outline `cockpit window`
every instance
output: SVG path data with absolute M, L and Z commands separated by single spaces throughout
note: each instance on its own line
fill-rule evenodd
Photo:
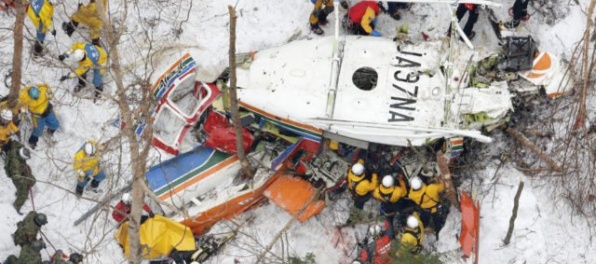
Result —
M 355 86 L 362 90 L 367 91 L 369 91 L 373 89 L 377 86 L 378 75 L 376 71 L 372 68 L 368 67 L 362 67 L 355 71 L 353 75 L 352 80 Z

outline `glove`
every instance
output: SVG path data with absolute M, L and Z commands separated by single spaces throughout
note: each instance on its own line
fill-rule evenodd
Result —
M 70 78 L 68 78 L 68 75 L 67 75 L 63 75 L 65 76 L 61 76 L 59 81 L 62 82 Z
M 51 32 L 52 35 L 55 36 L 56 36 L 57 33 L 55 29 L 54 28 Z
M 76 175 L 77 173 L 77 177 L 80 182 L 84 182 L 86 178 L 86 174 L 82 169 L 78 169 L 80 170 L 77 170 Z
M 63 60 L 67 57 L 63 54 L 62 55 L 58 55 L 60 56 L 58 57 L 60 61 L 65 61 Z
M 381 37 L 382 35 L 381 33 L 375 30 L 373 30 L 370 34 L 370 36 Z
M 151 211 L 150 213 L 149 211 L 149 217 L 152 218 L 156 215 Z

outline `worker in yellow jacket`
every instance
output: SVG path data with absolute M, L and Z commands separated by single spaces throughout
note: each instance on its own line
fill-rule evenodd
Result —
M 73 60 L 78 62 L 78 67 L 76 68 L 74 73 L 70 73 L 61 77 L 60 80 L 61 82 L 71 78 L 75 78 L 78 77 L 78 83 L 74 90 L 75 93 L 80 91 L 84 86 L 85 88 L 87 73 L 91 70 L 93 70 L 93 78 L 92 82 L 95 87 L 95 95 L 97 100 L 103 90 L 102 81 L 103 75 L 105 72 L 107 61 L 107 55 L 104 49 L 99 46 L 83 42 L 79 42 L 72 45 L 71 49 L 58 57 L 62 61 L 66 58 L 71 58 Z
M 406 185 L 404 181 L 401 177 L 397 180 L 398 184 L 395 184 L 396 180 L 394 176 L 390 175 L 385 175 L 382 179 L 381 184 L 375 189 L 372 196 L 381 202 L 380 212 L 387 220 L 389 224 L 388 235 L 392 238 L 394 237 L 393 226 L 393 221 L 395 214 L 405 207 L 405 199 L 401 199 L 407 195 Z
M 54 5 L 56 0 L 31 0 L 27 8 L 27 12 L 28 16 L 32 22 L 36 29 L 36 36 L 37 40 L 34 45 L 34 56 L 42 56 L 43 48 L 43 44 L 45 39 L 46 33 L 53 24 Z M 51 32 L 55 37 L 56 31 L 54 28 Z
M 22 112 L 29 111 L 32 117 L 33 129 L 32 133 L 28 141 L 31 148 L 35 149 L 39 138 L 44 133 L 46 125 L 48 128 L 49 135 L 53 135 L 56 130 L 61 126 L 53 110 L 53 106 L 50 102 L 53 96 L 47 84 L 38 84 L 40 85 L 26 87 L 21 89 L 19 96 L 22 108 Z
M 0 146 L 3 152 L 7 152 L 11 138 L 10 136 L 19 132 L 18 128 L 13 122 L 13 114 L 11 110 L 7 109 L 0 110 Z
M 356 163 L 348 170 L 347 181 L 348 185 L 348 189 L 352 195 L 354 203 L 350 211 L 350 218 L 348 219 L 348 223 L 352 222 L 361 216 L 364 205 L 370 198 L 373 191 L 377 188 L 378 184 L 378 178 L 377 173 L 372 173 L 370 179 L 367 178 L 365 172 L 364 161 L 365 160 L 361 159 Z
M 95 0 L 90 0 L 88 4 L 86 5 L 79 3 L 78 9 L 71 17 L 71 21 L 67 23 L 66 22 L 61 25 L 63 29 L 69 37 L 70 37 L 78 26 L 80 24 L 86 25 L 89 29 L 90 35 L 91 40 L 92 38 L 92 44 L 99 46 L 100 44 L 99 40 L 103 23 L 100 16 L 99 9 L 98 5 Z M 108 6 L 108 0 L 101 0 L 104 9 L 104 13 L 107 12 Z
M 86 185 L 91 181 L 90 188 L 91 191 L 98 192 L 98 187 L 101 181 L 105 179 L 105 175 L 103 171 L 100 167 L 99 156 L 97 150 L 103 148 L 95 141 L 87 140 L 75 154 L 73 166 L 78 177 L 77 182 L 76 191 L 75 191 L 78 196 L 82 195 Z
M 421 251 L 422 247 L 425 237 L 424 230 L 424 226 L 420 219 L 420 218 L 417 212 L 415 212 L 408 217 L 405 229 L 403 233 L 400 240 L 400 247 L 405 247 L 404 250 L 409 250 L 412 254 L 417 254 Z
M 435 183 L 425 184 L 420 177 L 417 176 L 410 178 L 410 189 L 408 194 L 408 198 L 418 205 L 421 209 L 420 213 L 420 217 L 425 226 L 432 226 L 438 241 L 438 235 L 445 222 L 445 218 L 449 208 L 446 206 L 441 205 L 441 199 L 440 194 L 444 189 L 444 183 L 442 177 L 433 177 L 438 181 Z

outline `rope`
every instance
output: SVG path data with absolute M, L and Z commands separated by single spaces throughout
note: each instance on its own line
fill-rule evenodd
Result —
M 51 246 L 55 253 L 56 251 L 56 249 L 52 243 L 43 232 L 40 227 L 39 231 L 42 236 L 43 239 Z M 32 187 L 29 188 L 29 193 L 33 211 L 36 211 L 35 207 L 34 198 L 32 191 Z M 46 253 L 47 253 L 49 258 L 51 259 L 52 258 L 52 254 L 46 249 Z M 26 166 L 26 170 L 29 170 L 29 168 L 30 167 Z

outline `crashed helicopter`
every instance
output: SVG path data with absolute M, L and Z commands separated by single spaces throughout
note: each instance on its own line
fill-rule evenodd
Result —
M 155 83 L 153 97 L 158 103 L 153 112 L 153 144 L 172 157 L 148 169 L 147 180 L 151 189 L 161 201 L 172 206 L 162 208 L 167 216 L 189 227 L 196 234 L 204 234 L 218 221 L 231 218 L 259 204 L 267 197 L 303 222 L 323 210 L 326 202 L 316 197 L 337 187 L 349 165 L 350 158 L 328 150 L 327 139 L 365 150 L 372 144 L 407 147 L 426 145 L 438 139 L 446 139 L 448 158 L 454 158 L 462 151 L 463 137 L 489 143 L 492 139 L 483 133 L 484 128 L 506 123 L 508 114 L 515 109 L 511 98 L 521 93 L 542 91 L 551 98 L 566 93 L 568 79 L 563 76 L 562 66 L 552 54 L 544 52 L 535 57 L 535 44 L 528 37 L 511 35 L 503 39 L 503 49 L 500 53 L 474 46 L 460 33 L 469 49 L 459 48 L 454 32 L 451 38 L 413 43 L 368 36 L 339 36 L 339 22 L 334 36 L 294 41 L 280 47 L 237 55 L 236 67 L 239 105 L 242 116 L 244 147 L 252 164 L 258 168 L 253 179 L 241 178 L 240 162 L 236 156 L 236 138 L 226 110 L 225 89 L 226 73 L 214 82 L 195 80 L 198 63 L 187 53 L 169 68 Z M 512 73 L 525 79 L 524 83 L 513 85 L 505 78 L 486 79 L 482 74 L 492 70 Z M 475 230 L 462 235 L 462 239 L 477 242 L 477 218 L 466 228 Z M 479 209 L 467 198 L 471 214 L 477 216 Z M 463 1 L 495 6 L 491 1 Z M 146 124 L 138 123 L 136 133 L 141 134 Z M 407 177 L 417 172 L 404 169 L 403 173 Z M 467 243 L 465 247 L 472 251 L 474 247 Z M 462 33 L 454 18 L 455 28 Z

